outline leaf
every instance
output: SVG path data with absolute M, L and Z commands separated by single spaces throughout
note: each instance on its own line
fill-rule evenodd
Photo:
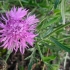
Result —
M 45 46 L 50 49 L 57 51 L 62 50 L 60 48 L 55 46 L 55 47 L 48 44 L 50 42 L 46 43 L 45 41 Z M 54 47 L 54 48 L 53 49 L 53 47 Z
M 58 15 L 54 17 L 46 23 L 43 24 L 41 28 L 42 29 L 43 29 L 49 26 L 50 25 L 58 22 L 60 18 L 60 15 Z
M 65 24 L 65 7 L 64 4 L 65 6 L 64 1 L 66 0 L 62 0 L 61 5 L 61 13 L 63 24 Z
M 52 37 L 50 37 L 50 40 L 57 46 L 61 48 L 67 52 L 70 52 L 70 48 L 67 47 L 60 43 L 56 38 Z
M 34 59 L 31 59 L 28 66 L 28 70 L 31 70 L 32 68 L 33 63 L 34 65 Z
M 31 54 L 30 56 L 27 57 L 23 60 L 27 60 L 31 58 Z
M 54 7 L 56 9 L 58 4 L 60 3 L 60 0 L 55 0 Z
M 24 70 L 24 67 L 20 65 L 18 65 L 19 70 Z
M 46 66 L 47 68 L 48 66 L 48 70 L 53 70 L 53 69 L 52 65 L 46 62 L 44 62 Z
M 65 27 L 69 25 L 70 25 L 70 22 L 66 23 L 65 25 L 61 25 L 56 28 L 56 29 L 51 32 L 48 33 L 50 34 L 45 35 L 44 38 L 47 37 L 49 37 L 53 34 L 57 32 L 58 34 L 58 30 L 59 31 Z
M 48 62 L 55 59 L 57 57 L 55 56 L 45 56 L 47 57 L 42 57 L 42 58 L 44 62 Z
M 32 68 L 32 66 L 35 62 L 35 58 L 34 60 L 36 48 L 34 46 L 34 50 L 31 55 L 30 61 L 28 65 L 28 70 L 31 70 Z
M 44 38 L 50 34 L 53 30 L 53 25 L 50 27 L 49 28 L 45 34 L 44 32 L 43 38 Z
M 33 56 L 32 56 L 28 65 L 28 70 L 31 70 L 33 65 L 35 62 L 35 60 Z
M 52 66 L 53 70 L 58 70 L 59 66 L 58 64 L 53 64 Z
M 25 0 L 21 0 L 22 2 L 27 3 L 29 2 Z
M 13 51 L 9 50 L 7 52 L 5 61 L 7 61 L 9 57 L 12 52 Z
M 44 22 L 47 18 L 48 17 L 43 17 L 40 21 L 39 25 L 37 27 L 39 30 L 42 26 L 43 24 L 43 20 Z

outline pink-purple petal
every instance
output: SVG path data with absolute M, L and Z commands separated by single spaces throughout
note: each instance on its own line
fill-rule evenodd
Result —
M 37 16 L 33 15 L 29 15 L 28 17 L 28 10 L 24 9 L 21 7 L 19 8 L 13 7 L 10 11 L 6 12 L 6 19 L 3 15 L 2 17 L 5 22 L 5 23 L 4 25 L 1 21 L 0 26 L 0 28 L 2 28 L 0 31 L 0 33 L 2 33 L 0 36 L 0 42 L 4 42 L 2 46 L 0 46 L 9 50 L 17 52 L 18 50 L 19 49 L 22 55 L 23 53 L 24 55 L 25 49 L 29 48 L 29 45 L 33 47 L 33 45 L 35 41 L 34 38 L 38 35 L 36 34 L 35 34 L 37 23 L 38 22 L 40 21 L 35 17 Z

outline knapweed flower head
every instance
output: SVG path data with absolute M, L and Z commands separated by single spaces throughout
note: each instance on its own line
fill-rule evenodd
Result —
M 36 33 L 35 35 L 36 25 L 37 27 L 37 22 L 39 22 L 39 20 L 35 17 L 37 16 L 33 15 L 29 16 L 28 13 L 29 15 L 28 10 L 21 8 L 23 7 L 18 8 L 14 7 L 8 12 L 6 12 L 6 17 L 2 16 L 2 18 L 5 22 L 6 23 L 0 22 L 0 29 L 1 27 L 0 31 L 1 35 L 0 36 L 0 42 L 4 42 L 3 43 L 2 47 L 7 48 L 9 50 L 13 51 L 13 49 L 16 53 L 18 49 L 19 49 L 22 54 L 24 53 L 25 49 L 29 47 L 28 44 L 32 46 L 33 46 L 34 40 L 34 39 L 37 35 Z

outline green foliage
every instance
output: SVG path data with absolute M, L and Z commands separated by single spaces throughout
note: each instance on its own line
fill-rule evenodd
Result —
M 19 67 L 19 70 L 24 70 L 24 67 L 21 65 L 17 66 Z
M 67 47 L 62 44 L 58 41 L 57 40 L 57 39 L 53 37 L 49 38 L 51 39 L 51 41 L 64 50 L 68 52 L 70 52 L 70 48 Z
M 31 70 L 32 68 L 32 66 L 35 62 L 35 55 L 36 49 L 34 48 L 33 52 L 32 52 L 30 61 L 28 66 L 28 70 Z
M 49 57 L 44 57 L 42 58 L 44 62 L 50 62 L 50 61 L 55 59 L 57 57 L 55 56 L 47 56 Z
M 45 64 L 47 68 L 45 69 L 50 70 L 58 70 L 60 65 L 61 58 L 61 54 L 60 56 L 59 53 L 60 51 L 62 55 L 63 51 L 64 53 L 69 52 L 70 52 L 70 47 L 67 46 L 70 46 L 69 41 L 70 43 L 70 1 L 68 0 L 64 1 L 66 0 L 3 0 L 5 1 L 0 1 L 0 13 L 4 13 L 9 10 L 10 10 L 11 7 L 14 6 L 20 7 L 21 5 L 23 8 L 27 7 L 25 8 L 30 9 L 28 10 L 32 12 L 29 14 L 36 14 L 40 21 L 38 24 L 36 32 L 38 33 L 38 36 L 35 38 L 36 42 L 34 44 L 34 48 L 31 48 L 27 51 L 31 52 L 31 55 L 27 56 L 24 60 L 29 60 L 28 69 L 28 70 L 32 70 L 32 67 L 34 63 L 38 63 L 39 61 L 43 62 L 43 66 L 42 70 L 44 70 L 44 66 Z M 2 57 L 3 53 L 7 51 L 5 50 L 0 49 L 0 57 Z M 24 67 L 19 65 L 19 70 L 24 70 Z M 58 57 L 58 61 L 56 62 L 54 63 L 56 64 L 52 63 L 51 62 L 51 61 L 54 62 L 52 61 L 57 60 Z M 65 57 L 64 55 L 63 57 Z

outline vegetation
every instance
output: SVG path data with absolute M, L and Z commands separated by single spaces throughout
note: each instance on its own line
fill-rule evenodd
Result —
M 6 60 L 7 64 L 8 64 L 7 69 L 10 70 L 12 69 L 10 68 L 14 68 L 11 70 L 19 70 L 17 69 L 22 70 L 60 70 L 62 67 L 62 70 L 69 70 L 67 65 L 67 60 L 69 60 L 70 59 L 69 55 L 70 51 L 70 0 L 0 0 L 0 14 L 4 14 L 5 12 L 10 10 L 11 8 L 15 6 L 17 7 L 21 7 L 29 9 L 30 12 L 31 10 L 30 14 L 36 14 L 36 15 L 39 20 L 39 22 L 36 29 L 36 33 L 39 35 L 35 38 L 35 42 L 33 47 L 26 50 L 24 54 L 23 55 L 18 51 L 17 53 L 11 52 L 13 53 L 8 52 L 7 49 L 0 48 L 0 54 L 1 60 Z M 2 66 L 1 64 L 0 66 Z

